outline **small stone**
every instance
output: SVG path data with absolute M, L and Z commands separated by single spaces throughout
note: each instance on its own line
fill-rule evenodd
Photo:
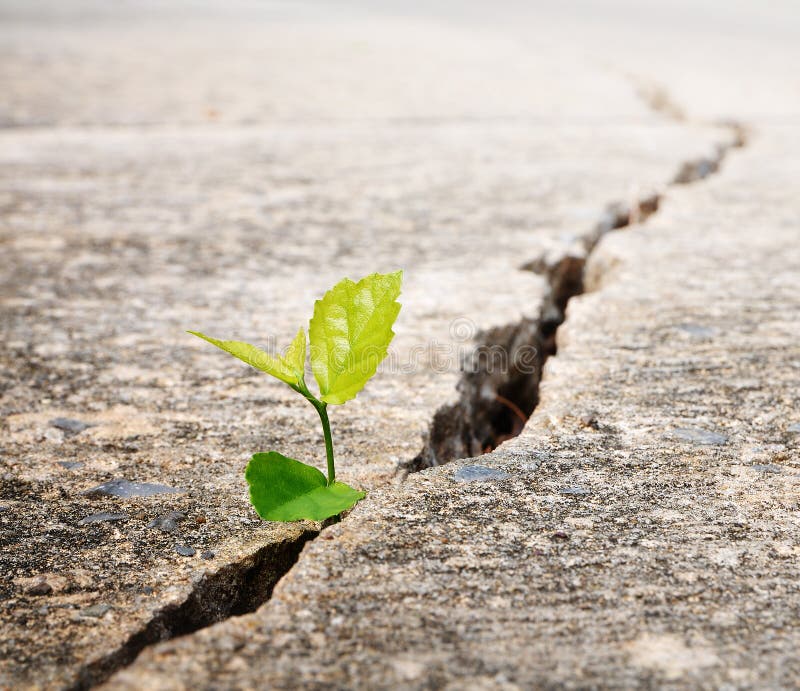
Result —
M 147 526 L 151 528 L 156 528 L 164 532 L 172 533 L 176 531 L 178 527 L 178 523 L 186 517 L 184 513 L 177 511 L 172 511 L 167 514 L 153 519 Z
M 206 560 L 208 560 L 213 559 L 216 555 L 215 551 L 211 550 L 206 550 L 201 553 L 201 557 Z
M 697 428 L 678 428 L 673 431 L 671 436 L 679 440 L 704 445 L 720 445 L 727 443 L 727 437 L 722 434 Z
M 752 464 L 750 467 L 755 470 L 766 473 L 772 473 L 777 474 L 783 472 L 783 468 L 781 466 L 774 464 Z
M 191 547 L 183 545 L 175 545 L 175 551 L 179 554 L 183 556 L 190 557 L 196 555 L 196 550 Z
M 58 464 L 64 468 L 69 470 L 81 468 L 83 465 L 83 463 L 78 461 L 58 461 Z
M 128 516 L 122 513 L 117 513 L 102 512 L 85 516 L 79 523 L 79 525 L 86 525 L 94 523 L 109 522 L 127 520 Z
M 571 538 L 568 533 L 562 530 L 552 532 L 551 538 L 552 540 L 567 541 Z
M 41 573 L 37 575 L 29 577 L 18 577 L 13 579 L 13 583 L 24 593 L 30 595 L 48 595 L 52 593 L 60 593 L 65 591 L 68 586 L 68 580 L 65 576 L 54 573 Z
M 53 592 L 53 588 L 45 579 L 31 585 L 25 589 L 26 594 L 38 596 L 48 595 Z
M 788 432 L 800 434 L 800 423 L 796 423 L 791 425 L 788 427 Z
M 172 494 L 181 492 L 182 490 L 155 483 L 132 482 L 122 478 L 118 478 L 106 482 L 83 492 L 84 496 L 96 497 L 111 496 L 123 498 L 138 497 L 147 497 L 162 494 Z
M 48 421 L 51 426 L 61 430 L 69 435 L 74 435 L 79 433 L 92 426 L 90 424 L 74 419 L 62 417 L 59 417 Z
M 509 477 L 509 474 L 501 470 L 491 468 L 479 465 L 469 465 L 461 468 L 453 474 L 453 480 L 460 482 L 486 481 L 493 480 L 501 480 Z
M 82 610 L 80 614 L 83 617 L 99 618 L 103 616 L 112 609 L 111 605 L 103 603 L 97 603 L 99 604 L 92 605 Z
M 589 490 L 581 486 L 575 486 L 562 488 L 560 491 L 560 494 L 581 496 L 590 494 Z
M 716 335 L 716 330 L 710 327 L 693 324 L 680 324 L 677 328 L 690 336 L 697 338 L 709 338 Z

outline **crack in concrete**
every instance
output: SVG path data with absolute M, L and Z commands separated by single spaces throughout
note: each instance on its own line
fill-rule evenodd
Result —
M 403 476 L 455 460 L 477 456 L 492 451 L 504 441 L 519 434 L 539 401 L 539 386 L 544 365 L 549 357 L 556 355 L 556 333 L 565 318 L 567 304 L 571 298 L 586 292 L 585 269 L 588 258 L 606 234 L 643 223 L 658 210 L 663 197 L 663 191 L 643 196 L 631 203 L 617 202 L 609 204 L 594 227 L 580 238 L 570 250 L 554 258 L 541 256 L 519 267 L 547 277 L 548 290 L 537 319 L 528 318 L 479 334 L 475 351 L 462 365 L 462 378 L 458 385 L 459 401 L 436 410 L 421 452 L 397 469 Z M 730 141 L 716 144 L 713 154 L 684 162 L 666 187 L 689 184 L 702 180 L 718 171 L 729 151 L 747 145 L 747 130 L 739 122 L 715 123 L 731 131 Z M 665 90 L 659 89 L 654 96 L 639 92 L 651 108 L 679 122 L 685 122 L 687 116 L 673 104 Z M 480 357 L 480 352 L 504 350 L 509 367 L 500 372 L 492 367 L 494 360 Z M 532 371 L 524 371 L 519 366 L 518 355 L 525 348 L 538 352 Z
M 306 530 L 296 539 L 287 539 L 261 546 L 256 550 L 222 566 L 215 571 L 206 573 L 194 583 L 192 588 L 183 601 L 169 603 L 157 610 L 149 620 L 114 650 L 86 664 L 79 670 L 77 680 L 67 688 L 71 691 L 83 691 L 103 683 L 116 672 L 132 663 L 144 649 L 159 642 L 189 634 L 231 617 L 250 613 L 270 598 L 275 585 L 295 564 L 305 543 L 317 536 L 319 531 Z
M 732 134 L 731 141 L 717 145 L 713 156 L 703 157 L 684 162 L 670 184 L 677 185 L 690 184 L 702 180 L 718 171 L 722 163 L 730 150 L 746 146 L 748 133 L 745 127 L 739 123 L 728 122 L 717 124 L 729 128 Z
M 398 469 L 404 475 L 461 458 L 476 456 L 492 450 L 505 440 L 519 434 L 538 401 L 539 379 L 543 363 L 541 320 L 525 318 L 516 323 L 492 329 L 477 335 L 478 344 L 462 366 L 462 376 L 458 386 L 459 400 L 436 411 L 423 448 L 417 456 Z
M 585 292 L 584 273 L 588 258 L 605 234 L 643 223 L 658 210 L 663 194 L 657 192 L 630 202 L 609 203 L 598 222 L 570 250 L 551 260 L 542 256 L 519 267 L 546 276 L 549 288 L 537 319 L 527 318 L 480 333 L 458 384 L 459 401 L 436 410 L 425 443 L 418 455 L 397 469 L 404 475 L 455 460 L 489 453 L 506 440 L 519 434 L 537 405 L 542 370 L 547 358 L 556 355 L 556 333 L 564 318 L 569 299 Z M 142 651 L 153 644 L 200 630 L 231 617 L 252 612 L 269 600 L 276 583 L 293 568 L 305 544 L 320 533 L 307 529 L 298 539 L 268 544 L 200 579 L 181 603 L 168 603 L 114 651 L 86 665 L 72 689 L 83 690 L 103 683 L 114 673 L 131 664 Z M 747 145 L 747 132 L 739 122 L 719 123 L 732 131 L 731 141 L 716 146 L 714 155 L 685 162 L 667 186 L 690 184 L 717 172 L 729 150 Z M 650 106 L 680 122 L 686 120 L 682 110 L 662 105 L 672 103 L 664 91 Z M 496 368 L 493 353 L 504 352 L 508 367 Z

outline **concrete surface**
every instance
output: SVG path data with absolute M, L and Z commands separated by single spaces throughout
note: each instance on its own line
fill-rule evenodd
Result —
M 280 348 L 310 315 L 314 298 L 340 278 L 402 267 L 407 279 L 392 359 L 358 399 L 332 414 L 340 477 L 374 492 L 343 524 L 323 531 L 259 611 L 149 650 L 109 686 L 199 688 L 312 685 L 441 687 L 650 682 L 749 684 L 762 673 L 778 684 L 792 680 L 791 637 L 764 614 L 768 595 L 790 609 L 794 541 L 787 498 L 744 510 L 760 483 L 788 498 L 796 449 L 791 397 L 799 361 L 792 340 L 797 226 L 791 191 L 796 134 L 793 74 L 775 100 L 759 60 L 741 74 L 752 95 L 708 87 L 731 73 L 686 55 L 660 74 L 661 52 L 627 40 L 643 24 L 615 4 L 597 32 L 587 32 L 590 14 L 536 15 L 509 2 L 487 22 L 471 3 L 450 22 L 445 5 L 411 8 L 285 3 L 191 3 L 177 10 L 137 1 L 112 12 L 103 3 L 6 2 L 0 9 L 0 78 L 7 96 L 0 106 L 0 306 L 0 415 L 2 586 L 0 688 L 53 688 L 94 686 L 157 639 L 181 634 L 256 607 L 320 526 L 262 524 L 247 503 L 242 473 L 250 452 L 274 449 L 308 461 L 324 456 L 313 410 L 295 394 L 182 333 L 188 327 Z M 506 470 L 508 480 L 452 482 L 455 465 L 401 479 L 396 468 L 416 457 L 436 411 L 458 399 L 459 362 L 487 329 L 537 318 L 548 293 L 545 279 L 519 267 L 573 251 L 576 239 L 593 235 L 612 201 L 630 205 L 664 188 L 685 163 L 710 156 L 732 133 L 710 121 L 746 114 L 755 130 L 747 152 L 727 157 L 719 178 L 668 191 L 665 212 L 601 245 L 587 275 L 599 292 L 572 302 L 557 356 L 548 362 L 543 402 L 519 439 L 472 463 Z M 178 490 L 132 499 L 84 492 L 120 478 Z M 779 56 L 791 53 L 778 21 L 760 35 Z M 729 521 L 743 514 L 742 550 L 731 556 Z M 729 624 L 714 624 L 710 600 L 696 600 L 707 582 Z M 745 63 L 747 54 L 718 39 L 708 45 Z M 651 34 L 663 44 L 683 26 L 679 19 Z M 778 579 L 763 598 L 741 594 L 759 589 L 757 577 Z M 687 580 L 662 567 L 661 552 L 669 552 Z M 756 375 L 767 366 L 783 374 L 768 385 Z M 761 614 L 762 628 L 737 624 L 749 612 Z M 672 596 L 697 608 L 667 612 Z M 764 323 L 776 326 L 766 344 L 757 336 Z M 662 496 L 669 500 L 661 518 L 650 505 Z M 751 17 L 734 6 L 727 21 Z M 752 559 L 752 576 L 735 570 Z
M 467 464 L 505 472 L 470 481 L 463 461 L 410 476 L 404 485 L 375 491 L 343 523 L 325 530 L 277 587 L 273 599 L 255 613 L 152 648 L 107 685 L 112 689 L 269 688 L 791 688 L 800 676 L 796 654 L 800 529 L 798 522 L 800 347 L 796 184 L 797 159 L 781 155 L 799 144 L 797 128 L 756 137 L 751 149 L 732 158 L 717 178 L 670 192 L 663 208 L 647 225 L 607 236 L 589 262 L 590 293 L 571 302 L 567 321 L 559 332 L 559 352 L 546 366 L 542 401 L 520 437 Z

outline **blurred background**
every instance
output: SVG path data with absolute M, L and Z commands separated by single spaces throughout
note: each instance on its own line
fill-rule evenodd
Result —
M 325 1 L 187 0 L 171 2 L 136 0 L 108 3 L 97 0 L 4 0 L 0 5 L 3 101 L 0 105 L 0 123 L 9 126 L 58 124 L 251 123 L 309 118 L 512 117 L 569 115 L 563 95 L 548 92 L 553 85 L 596 100 L 599 114 L 614 114 L 605 101 L 615 95 L 576 78 L 572 70 L 584 61 L 598 72 L 660 79 L 693 114 L 711 117 L 796 116 L 799 81 L 795 70 L 800 11 L 792 0 L 675 0 L 570 0 L 558 3 L 512 0 L 488 3 L 471 0 L 418 2 L 350 0 Z M 520 64 L 521 52 L 534 64 Z

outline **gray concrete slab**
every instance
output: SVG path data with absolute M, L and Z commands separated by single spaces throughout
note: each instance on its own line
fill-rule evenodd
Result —
M 751 149 L 731 157 L 717 178 L 670 191 L 661 211 L 644 226 L 608 235 L 589 262 L 590 293 L 571 301 L 557 356 L 548 360 L 541 404 L 521 435 L 490 454 L 412 475 L 402 486 L 376 490 L 345 520 L 308 546 L 267 604 L 255 613 L 158 646 L 110 681 L 109 688 L 463 688 L 600 687 L 789 688 L 800 675 L 796 660 L 797 558 L 800 542 L 796 513 L 800 437 L 796 434 L 800 374 L 796 176 L 796 159 L 781 155 L 798 147 L 797 128 L 756 136 Z M 502 471 L 469 482 L 462 481 L 469 467 Z
M 482 521 L 509 567 L 518 568 L 518 528 L 474 469 L 452 484 L 453 467 L 400 484 L 397 467 L 415 457 L 437 409 L 458 399 L 459 361 L 483 330 L 538 316 L 547 288 L 545 279 L 519 267 L 573 250 L 576 239 L 594 232 L 608 202 L 630 204 L 662 189 L 685 162 L 711 156 L 730 133 L 657 106 L 660 82 L 691 74 L 696 94 L 728 72 L 684 61 L 660 81 L 654 55 L 619 40 L 616 64 L 607 60 L 604 31 L 578 50 L 580 19 L 523 14 L 514 32 L 506 22 L 447 21 L 427 8 L 384 9 L 288 3 L 189 3 L 177 10 L 137 1 L 113 13 L 102 3 L 6 3 L 0 11 L 0 75 L 7 97 L 0 107 L 0 237 L 2 484 L 0 503 L 4 566 L 0 686 L 43 688 L 93 685 L 154 641 L 254 608 L 319 526 L 262 524 L 247 503 L 241 471 L 250 453 L 273 448 L 307 461 L 323 457 L 313 412 L 298 396 L 182 333 L 187 327 L 280 347 L 310 315 L 313 300 L 342 276 L 404 267 L 404 304 L 390 363 L 355 402 L 332 414 L 341 478 L 374 492 L 362 509 L 314 542 L 271 603 L 256 614 L 148 654 L 113 685 L 195 686 L 311 683 L 416 684 L 448 680 L 463 686 L 461 657 L 470 641 L 461 604 L 486 606 L 473 588 L 495 589 L 494 570 L 484 579 L 465 560 L 486 547 L 471 541 L 470 520 Z M 669 310 L 687 315 L 674 329 L 693 349 L 727 325 L 728 311 L 713 325 L 685 299 L 699 278 L 680 252 L 716 267 L 731 259 L 699 245 L 651 246 L 663 274 L 642 271 L 637 280 L 670 276 Z M 510 515 L 535 515 L 525 483 L 555 482 L 537 474 L 542 453 L 526 432 L 518 443 L 478 462 L 511 473 Z M 777 192 L 741 174 L 738 185 L 759 205 L 774 197 L 781 228 L 768 227 L 761 246 L 739 237 L 729 251 L 775 258 L 785 275 L 793 256 L 776 249 L 791 233 L 791 212 Z M 589 336 L 608 324 L 631 347 L 609 348 L 601 362 L 614 374 L 650 330 L 624 331 L 638 312 L 617 295 L 602 309 L 584 308 Z M 162 485 L 177 491 L 130 498 L 84 493 L 115 479 Z M 340 630 L 336 666 L 294 668 L 327 642 L 314 626 L 323 621 Z M 467 619 L 480 629 L 507 623 L 503 602 L 543 604 L 525 587 L 512 598 L 501 583 L 497 619 L 473 610 Z M 677 446 L 725 432 L 693 424 L 691 410 L 664 433 Z M 545 404 L 528 429 L 539 436 L 546 411 L 579 409 L 576 393 L 545 390 Z M 565 379 L 583 384 L 597 405 L 610 406 L 585 355 Z M 714 232 L 735 235 L 732 210 L 718 202 L 700 208 Z M 576 463 L 568 438 L 552 434 L 546 458 L 567 469 Z M 356 591 L 368 596 L 354 606 L 370 615 L 352 627 L 333 612 Z M 427 567 L 471 579 L 455 594 L 425 580 Z M 549 493 L 561 503 L 593 495 L 576 469 L 574 481 Z M 718 117 L 706 104 L 735 104 L 713 90 L 686 103 L 687 113 Z M 600 253 L 592 262 L 595 277 L 643 264 Z M 795 144 L 774 134 L 753 165 L 772 172 L 765 162 Z M 442 566 L 436 540 L 452 522 L 456 563 Z M 255 635 L 237 656 L 244 632 L 274 627 L 284 632 L 289 645 Z M 541 544 L 560 544 L 569 529 L 542 522 Z M 332 606 L 308 615 L 300 604 L 310 592 Z M 644 639 L 639 652 L 663 660 L 659 639 Z M 647 421 L 652 414 L 643 395 L 631 420 Z M 762 100 L 778 120 L 789 112 L 782 102 Z M 662 365 L 657 353 L 653 362 L 682 382 L 688 370 Z M 470 513 L 474 503 L 500 506 L 498 515 Z M 781 459 L 755 459 L 771 479 Z M 398 616 L 380 623 L 377 613 L 388 601 Z M 255 658 L 274 645 L 283 652 L 259 664 Z M 401 614 L 405 598 L 414 606 L 415 624 Z M 507 683 L 480 672 L 478 686 Z M 406 594 L 387 601 L 380 584 Z M 634 74 L 619 67 L 642 54 Z M 686 656 L 676 639 L 669 639 L 673 656 Z M 570 355 L 567 341 L 550 370 Z M 593 412 L 577 416 L 593 431 Z M 356 661 L 371 661 L 369 670 L 352 671 Z M 724 659 L 712 636 L 708 653 Z M 362 625 L 375 632 L 365 648 Z M 429 638 L 427 610 L 437 618 Z M 740 288 L 718 280 L 717 291 Z M 601 445 L 598 458 L 617 458 Z M 324 571 L 331 587 L 314 582 Z M 667 42 L 671 28 L 653 34 Z M 382 635 L 398 645 L 381 648 Z M 747 83 L 762 75 L 756 64 Z

